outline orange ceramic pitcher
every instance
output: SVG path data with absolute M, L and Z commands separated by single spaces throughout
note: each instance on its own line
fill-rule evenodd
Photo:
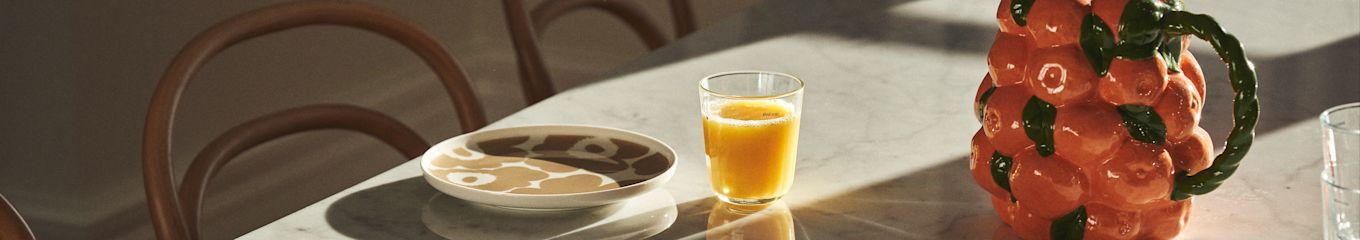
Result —
M 1259 111 L 1254 70 L 1236 37 L 1227 33 L 1210 17 L 1185 11 L 1179 0 L 1002 0 L 996 14 L 999 30 L 987 58 L 989 68 L 974 97 L 975 113 L 983 126 L 973 137 L 970 168 L 975 181 L 990 194 L 997 214 L 1021 236 L 1027 239 L 1167 239 L 1176 236 L 1188 221 L 1192 195 L 1207 194 L 1231 176 L 1250 147 Z M 1226 139 L 1226 149 L 1215 158 L 1209 133 L 1198 126 L 1206 89 L 1198 61 L 1187 50 L 1191 36 L 1210 42 L 1228 68 L 1233 94 L 1234 127 Z

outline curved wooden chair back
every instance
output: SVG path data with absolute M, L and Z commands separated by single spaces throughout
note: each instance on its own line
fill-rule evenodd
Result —
M 223 167 L 240 154 L 256 146 L 288 135 L 315 130 L 337 129 L 359 132 L 380 140 L 397 150 L 407 159 L 412 159 L 422 155 L 429 146 L 417 133 L 397 120 L 379 112 L 347 104 L 315 104 L 285 110 L 265 115 L 234 127 L 230 129 L 210 142 L 196 155 L 179 187 L 178 197 L 184 222 L 189 231 L 190 236 L 199 236 L 203 197 L 212 179 Z
M 184 239 L 197 238 L 198 201 L 209 178 L 232 157 L 254 145 L 281 136 L 308 130 L 334 128 L 354 130 L 379 138 L 400 150 L 408 157 L 416 157 L 427 146 L 413 131 L 385 115 L 356 107 L 339 105 L 318 105 L 287 110 L 268 115 L 233 128 L 210 144 L 195 160 L 177 200 L 170 157 L 170 141 L 172 121 L 180 96 L 197 69 L 218 53 L 240 42 L 274 32 L 310 25 L 335 25 L 357 28 L 382 35 L 401 44 L 421 57 L 434 71 L 449 94 L 456 111 L 463 131 L 475 130 L 487 124 L 483 110 L 463 72 L 441 42 L 415 24 L 385 10 L 361 4 L 329 1 L 309 1 L 271 6 L 239 15 L 219 23 L 198 34 L 181 50 L 164 73 L 152 97 L 147 115 L 142 148 L 144 182 L 156 235 L 161 239 Z
M 0 194 L 0 239 L 9 240 L 30 240 L 35 239 L 30 229 L 24 220 L 2 194 Z
M 542 100 L 556 93 L 544 63 L 537 39 L 549 23 L 568 13 L 576 10 L 591 9 L 601 10 L 620 19 L 632 29 L 644 42 L 651 51 L 664 45 L 667 41 L 660 27 L 649 18 L 641 6 L 631 1 L 585 0 L 561 0 L 545 1 L 526 13 L 523 0 L 503 0 L 504 7 L 513 44 L 515 48 L 520 77 L 526 101 L 531 104 Z M 669 0 L 677 38 L 695 31 L 695 25 L 688 0 Z

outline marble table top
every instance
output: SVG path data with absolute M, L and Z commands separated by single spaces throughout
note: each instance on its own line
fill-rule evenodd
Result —
M 996 30 L 991 21 L 997 2 L 944 0 L 896 1 L 770 0 L 665 47 L 623 67 L 598 83 L 568 90 L 488 126 L 498 128 L 532 124 L 564 123 L 601 125 L 637 131 L 665 141 L 678 152 L 677 174 L 664 188 L 625 203 L 567 213 L 540 215 L 500 211 L 442 195 L 422 181 L 418 161 L 410 161 L 243 236 L 247 239 L 526 239 L 557 238 L 570 239 L 703 238 L 711 220 L 725 218 L 715 211 L 702 152 L 697 80 L 710 73 L 742 69 L 787 72 L 807 81 L 795 184 L 782 206 L 715 230 L 756 235 L 773 228 L 803 239 L 1014 239 L 1010 229 L 994 214 L 986 193 L 974 184 L 968 173 L 969 139 L 980 126 L 969 111 L 977 83 L 985 73 L 985 55 Z M 1213 14 L 1247 43 L 1259 72 L 1264 115 L 1258 127 L 1256 143 L 1237 174 L 1214 193 L 1195 198 L 1188 228 L 1180 236 L 1187 239 L 1316 239 L 1321 237 L 1320 163 L 1322 154 L 1316 114 L 1327 107 L 1360 100 L 1360 74 L 1354 64 L 1360 61 L 1360 7 L 1348 1 L 1323 1 L 1283 15 L 1314 19 L 1297 25 L 1259 24 L 1256 6 L 1271 5 L 1273 1 L 1259 0 L 1222 3 L 1191 1 L 1189 7 Z M 1230 126 L 1230 92 L 1222 66 L 1204 60 L 1210 92 L 1201 125 L 1221 141 Z M 1191 49 L 1202 59 L 1214 59 L 1208 46 L 1198 42 Z M 1295 34 L 1274 34 L 1318 28 L 1304 39 Z

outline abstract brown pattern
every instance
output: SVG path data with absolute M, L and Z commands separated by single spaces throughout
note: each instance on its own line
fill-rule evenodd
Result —
M 671 159 L 646 146 L 632 142 L 604 137 L 575 135 L 546 135 L 513 137 L 476 141 L 464 147 L 459 147 L 438 156 L 431 162 L 433 174 L 451 183 L 488 191 L 527 194 L 561 194 L 599 191 L 623 187 L 638 183 L 659 175 L 671 165 Z

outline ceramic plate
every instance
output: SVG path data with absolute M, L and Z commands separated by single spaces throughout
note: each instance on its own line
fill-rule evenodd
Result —
M 627 199 L 660 187 L 674 174 L 675 153 L 669 146 L 653 138 L 634 132 L 613 128 L 578 125 L 536 125 L 477 131 L 451 138 L 433 146 L 421 158 L 425 178 L 433 187 L 451 196 L 475 202 L 504 207 L 537 210 L 557 210 L 599 206 Z

